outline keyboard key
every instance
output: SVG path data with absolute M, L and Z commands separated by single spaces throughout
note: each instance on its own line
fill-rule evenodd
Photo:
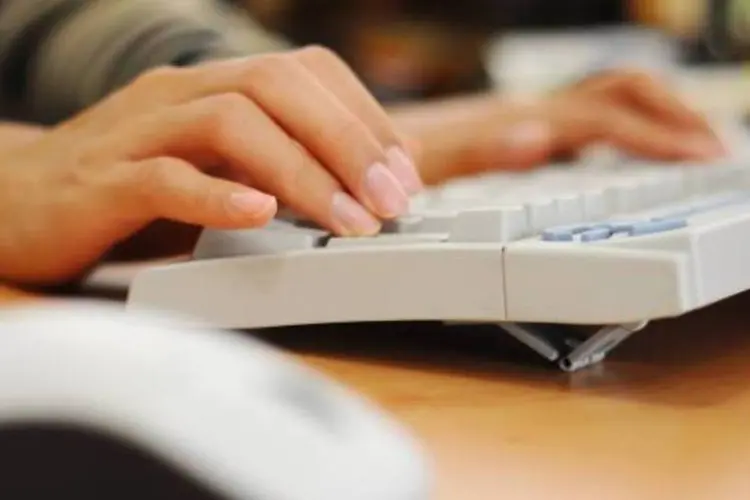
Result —
M 611 228 L 607 227 L 600 227 L 591 229 L 585 231 L 580 234 L 580 240 L 583 242 L 590 242 L 603 240 L 607 239 L 612 236 L 613 232 Z
M 582 200 L 580 196 L 576 195 L 569 195 L 567 196 L 561 196 L 556 198 L 555 200 L 557 215 L 556 213 L 557 224 L 570 224 L 580 222 L 585 220 Z
M 611 221 L 599 224 L 583 224 L 575 226 L 563 226 L 543 231 L 542 240 L 552 242 L 570 242 L 578 239 L 582 242 L 589 242 L 605 240 L 617 234 L 621 234 L 632 237 L 679 229 L 687 226 L 687 220 L 675 218 L 666 219 L 659 220 Z
M 683 228 L 687 226 L 687 221 L 683 219 L 665 219 L 661 220 L 655 220 L 636 223 L 626 229 L 629 236 L 637 236 L 650 234 L 669 231 Z
M 614 221 L 609 221 L 607 225 L 614 233 L 625 232 L 629 232 L 630 228 L 644 221 L 636 220 L 616 220 Z
M 312 249 L 323 245 L 329 234 L 321 230 L 300 227 L 288 228 L 275 223 L 266 228 L 242 230 L 207 230 L 203 231 L 194 251 L 193 258 L 198 259 L 223 258 L 240 256 L 273 254 L 294 251 Z
M 528 227 L 532 233 L 538 233 L 548 228 L 559 224 L 557 217 L 557 207 L 553 199 L 547 199 L 545 200 L 538 200 L 528 203 L 525 207 L 527 218 Z
M 440 243 L 448 240 L 448 234 L 443 234 L 416 233 L 412 234 L 384 234 L 368 237 L 336 237 L 330 238 L 325 246 L 329 248 L 386 246 L 409 245 L 431 243 Z
M 577 224 L 579 225 L 561 226 L 542 231 L 542 241 L 574 241 L 577 235 L 590 231 L 600 229 L 607 229 L 611 231 L 609 224 Z
M 618 185 L 609 187 L 605 191 L 605 195 L 608 207 L 611 213 L 628 213 L 639 209 L 639 185 L 635 182 L 632 181 L 628 182 L 624 182 Z
M 651 215 L 653 220 L 680 218 L 686 218 L 700 213 L 722 208 L 728 206 L 738 204 L 750 203 L 750 193 L 744 192 L 727 192 L 722 194 L 690 201 L 665 209 L 660 210 L 659 212 Z
M 392 220 L 384 221 L 381 231 L 383 233 L 394 233 L 398 234 L 405 233 L 449 233 L 451 229 L 453 222 L 457 214 L 457 210 L 429 210 L 402 217 Z
M 605 195 L 603 190 L 590 190 L 583 193 L 581 197 L 583 208 L 584 221 L 597 221 L 603 219 L 608 215 Z
M 415 215 L 406 216 L 395 219 L 383 221 L 381 231 L 381 233 L 405 233 L 416 232 L 422 219 L 422 217 Z
M 505 242 L 519 239 L 527 235 L 528 229 L 525 210 L 521 206 L 511 207 L 466 210 L 460 213 L 454 221 L 450 235 L 450 242 Z

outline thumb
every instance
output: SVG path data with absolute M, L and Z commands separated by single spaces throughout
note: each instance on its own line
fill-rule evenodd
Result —
M 264 226 L 273 218 L 277 210 L 277 202 L 274 197 L 241 184 L 210 176 L 200 171 L 190 164 L 175 158 L 155 158 L 134 163 L 126 166 L 131 168 L 131 174 L 127 176 L 132 182 L 124 188 L 133 195 L 129 197 L 137 205 L 135 209 L 144 212 L 149 219 L 166 219 L 193 225 L 227 229 Z

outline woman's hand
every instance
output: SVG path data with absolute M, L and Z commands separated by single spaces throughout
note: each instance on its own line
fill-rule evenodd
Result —
M 382 220 L 400 215 L 408 211 L 408 196 L 422 188 L 418 174 L 389 117 L 338 58 L 322 48 L 307 48 L 295 52 L 207 64 L 186 69 L 164 68 L 147 74 L 93 108 L 0 157 L 0 278 L 34 284 L 62 282 L 79 275 L 113 247 L 158 219 L 214 228 L 241 228 L 265 225 L 281 204 L 340 235 L 364 235 L 378 232 Z
M 560 157 L 574 155 L 591 144 L 605 143 L 631 155 L 663 160 L 712 159 L 724 154 L 723 147 L 703 117 L 680 102 L 672 92 L 653 78 L 643 73 L 626 71 L 613 71 L 595 76 L 534 101 L 514 102 L 491 95 L 457 99 L 443 103 L 414 105 L 392 111 L 392 115 L 402 130 L 419 141 L 419 165 L 424 182 L 431 184 L 440 183 L 452 178 L 497 169 L 526 169 Z

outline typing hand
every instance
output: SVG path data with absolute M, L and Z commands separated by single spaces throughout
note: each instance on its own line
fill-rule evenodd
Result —
M 184 69 L 160 69 L 147 74 L 94 107 L 0 159 L 0 278 L 30 283 L 48 283 L 70 279 L 94 263 L 111 248 L 157 220 L 220 228 L 240 228 L 264 225 L 274 216 L 280 203 L 340 235 L 377 233 L 381 220 L 406 212 L 408 195 L 422 188 L 420 178 L 388 116 L 337 57 L 318 47 L 250 59 L 225 61 Z
M 457 99 L 438 104 L 411 106 L 393 111 L 394 118 L 404 131 L 420 140 L 420 168 L 424 181 L 431 184 L 445 181 L 451 178 L 497 169 L 524 169 L 543 164 L 559 157 L 574 155 L 591 144 L 604 143 L 631 155 L 661 160 L 712 159 L 724 154 L 723 147 L 704 118 L 681 102 L 667 87 L 648 75 L 627 71 L 613 71 L 588 78 L 544 97 L 527 101 L 504 100 L 496 96 L 483 96 Z

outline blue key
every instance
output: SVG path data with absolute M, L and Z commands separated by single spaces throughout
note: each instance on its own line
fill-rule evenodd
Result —
M 678 218 L 670 218 L 668 219 L 658 219 L 634 221 L 614 221 L 608 224 L 604 223 L 585 225 L 559 227 L 544 231 L 541 238 L 545 241 L 574 241 L 576 235 L 580 235 L 580 242 L 591 242 L 605 240 L 618 233 L 624 233 L 631 237 L 651 234 L 679 229 L 687 226 L 687 220 Z
M 575 232 L 570 229 L 556 229 L 544 230 L 542 233 L 542 241 L 555 241 L 559 242 L 564 241 L 573 241 Z
M 688 207 L 673 213 L 655 218 L 655 220 L 686 218 L 700 213 L 722 208 L 732 205 L 739 204 L 745 204 L 750 202 L 750 199 L 746 193 L 735 193 L 726 196 L 718 197 L 704 201 L 699 202 Z
M 547 229 L 542 232 L 542 241 L 573 241 L 576 235 L 597 229 L 609 228 L 609 224 L 596 223 L 598 224 L 583 224 L 563 226 Z
M 629 236 L 637 236 L 669 231 L 687 227 L 687 221 L 684 219 L 662 219 L 658 220 L 645 221 L 635 224 L 628 228 L 627 232 Z
M 610 221 L 607 225 L 615 233 L 624 232 L 628 232 L 632 226 L 643 222 L 642 220 L 618 220 L 614 221 Z
M 612 236 L 613 233 L 611 229 L 607 227 L 598 227 L 600 228 L 590 229 L 581 233 L 580 238 L 581 242 L 590 242 L 603 240 L 607 239 Z

